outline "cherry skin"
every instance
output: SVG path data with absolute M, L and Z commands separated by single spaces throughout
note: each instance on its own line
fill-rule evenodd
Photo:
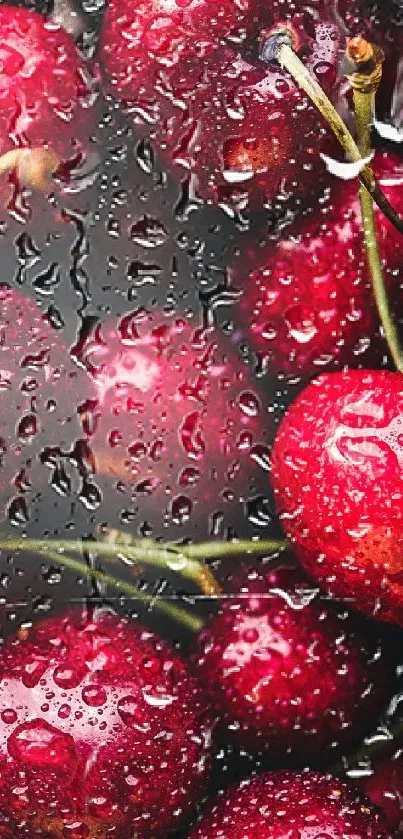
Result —
M 272 757 L 291 755 L 304 761 L 310 756 L 331 753 L 359 741 L 375 724 L 386 698 L 388 675 L 380 655 L 379 642 L 368 634 L 359 621 L 318 596 L 298 569 L 283 564 L 251 569 L 244 577 L 234 581 L 230 588 L 234 593 L 199 635 L 194 658 L 197 674 L 219 719 L 221 736 L 235 741 L 249 752 L 268 751 Z
M 328 591 L 368 615 L 403 626 L 403 491 L 402 470 L 403 448 L 403 380 L 400 374 L 384 371 L 361 370 L 322 375 L 312 382 L 292 404 L 282 421 L 272 451 L 272 480 L 280 519 L 296 555 L 308 572 Z
M 93 85 L 88 72 L 76 49 L 74 42 L 67 33 L 50 23 L 41 15 L 26 9 L 2 5 L 0 9 L 1 72 L 0 89 L 0 153 L 10 152 L 16 148 L 38 150 L 33 161 L 25 155 L 21 157 L 16 168 L 20 182 L 25 185 L 46 189 L 51 184 L 51 176 L 61 162 L 76 155 L 78 140 L 88 122 L 88 111 L 94 97 Z
M 355 181 L 339 181 L 313 212 L 299 219 L 287 235 L 257 251 L 254 242 L 240 260 L 240 265 L 234 269 L 234 282 L 244 290 L 239 309 L 246 333 L 253 347 L 267 357 L 268 367 L 277 373 L 307 377 L 330 366 L 359 363 L 363 354 L 377 333 L 378 318 L 371 291 L 371 283 L 367 265 L 357 185 Z M 401 236 L 376 207 L 376 215 L 380 250 L 389 286 L 396 287 L 402 272 Z M 403 197 L 401 187 L 403 162 L 390 154 L 378 154 L 373 167 L 386 195 L 399 213 L 403 213 Z M 245 265 L 253 270 L 245 275 Z
M 80 402 L 83 384 L 80 375 L 69 359 L 66 349 L 59 340 L 57 334 L 34 301 L 6 285 L 0 285 L 0 476 L 0 514 L 2 521 L 27 516 L 31 499 L 49 482 L 49 469 L 43 462 L 42 456 L 45 446 L 67 448 L 70 442 L 82 433 L 76 407 Z
M 245 780 L 238 786 L 233 787 L 213 803 L 190 834 L 190 839 L 241 839 L 252 836 L 256 839 L 390 839 L 384 820 L 365 799 L 357 796 L 354 790 L 337 778 L 312 772 L 284 772 L 266 772 L 258 777 Z
M 196 26 L 182 34 L 171 19 L 176 36 L 173 58 L 170 38 L 159 45 L 157 52 L 144 45 L 144 34 L 134 11 L 122 10 L 119 2 L 108 7 L 101 42 L 100 60 L 111 90 L 139 120 L 141 113 L 147 123 L 156 125 L 149 133 L 162 151 L 163 158 L 182 176 L 190 172 L 195 176 L 197 193 L 205 199 L 216 201 L 248 197 L 252 206 L 272 201 L 279 196 L 282 202 L 293 199 L 298 203 L 307 192 L 319 193 L 326 179 L 325 168 L 319 157 L 318 148 L 329 135 L 321 123 L 315 108 L 309 104 L 297 86 L 276 65 L 254 66 L 214 40 L 214 24 L 209 31 L 209 37 L 203 36 L 203 28 Z M 317 15 L 311 21 L 310 37 L 304 49 L 304 58 L 310 70 L 320 78 L 326 88 L 335 86 L 339 46 L 339 31 L 336 24 Z M 201 4 L 189 9 L 189 22 Z M 138 52 L 141 72 L 136 64 Z M 122 15 L 125 22 L 123 32 L 121 28 Z M 315 179 L 311 175 L 315 165 Z
M 403 762 L 401 749 L 394 756 L 376 760 L 372 765 L 372 772 L 358 780 L 359 785 L 366 797 L 383 813 L 391 832 L 396 839 L 400 839 L 403 835 Z
M 105 476 L 105 493 L 113 477 L 127 482 L 141 498 L 141 508 L 149 521 L 160 527 L 162 518 L 177 525 L 195 525 L 207 528 L 208 518 L 219 506 L 224 512 L 239 504 L 245 492 L 245 475 L 249 475 L 264 443 L 267 423 L 261 398 L 248 382 L 248 368 L 241 362 L 230 341 L 226 342 L 214 329 L 201 329 L 196 321 L 156 312 L 136 310 L 119 319 L 103 323 L 81 351 L 81 360 L 89 369 L 94 399 L 84 423 L 94 457 L 98 483 Z
M 190 811 L 204 790 L 209 766 L 210 727 L 201 693 L 178 655 L 166 643 L 134 622 L 103 612 L 92 618 L 73 612 L 39 623 L 23 637 L 9 639 L 0 651 L 0 836 L 37 837 L 118 837 L 122 839 L 162 836 L 174 828 Z

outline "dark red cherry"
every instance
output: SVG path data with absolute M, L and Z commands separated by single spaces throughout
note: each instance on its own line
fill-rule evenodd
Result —
M 221 739 L 234 741 L 250 752 L 267 751 L 272 759 L 291 755 L 304 763 L 309 757 L 328 754 L 359 741 L 375 724 L 387 694 L 388 675 L 381 657 L 379 641 L 367 631 L 360 621 L 332 603 L 323 599 L 298 569 L 283 564 L 252 568 L 242 577 L 236 577 L 218 615 L 212 618 L 199 636 L 194 655 L 196 671 L 218 719 Z
M 106 492 L 110 492 L 111 482 L 119 479 L 138 494 L 144 515 L 160 529 L 162 520 L 180 526 L 198 525 L 205 530 L 214 511 L 220 510 L 225 518 L 241 508 L 245 490 L 245 482 L 256 462 L 269 457 L 265 442 L 267 427 L 262 397 L 250 381 L 248 368 L 241 360 L 230 338 L 226 340 L 216 329 L 202 329 L 195 320 L 135 309 L 121 318 L 103 323 L 82 349 L 82 359 L 91 375 L 91 392 L 96 402 L 86 423 L 89 442 L 94 454 L 95 468 Z M 221 492 L 217 498 L 218 480 Z
M 309 772 L 270 772 L 254 778 L 242 781 L 240 785 L 233 787 L 212 803 L 190 835 L 190 839 L 243 839 L 247 836 L 256 839 L 390 839 L 384 820 L 370 805 L 366 799 L 359 796 L 355 790 L 335 777 Z
M 209 765 L 210 726 L 201 693 L 180 657 L 164 643 L 134 621 L 119 619 L 110 612 L 102 612 L 91 620 L 76 612 L 41 622 L 22 637 L 9 639 L 0 650 L 0 836 L 54 838 L 115 836 L 124 839 L 163 836 L 183 820 L 204 791 Z
M 235 283 L 243 288 L 243 296 L 239 308 L 245 331 L 253 347 L 266 357 L 269 368 L 278 373 L 306 377 L 329 366 L 358 365 L 367 350 L 377 343 L 379 352 L 381 345 L 377 336 L 379 320 L 374 303 L 366 257 L 359 200 L 356 180 L 336 182 L 332 191 L 318 205 L 315 212 L 299 219 L 289 232 L 278 241 L 257 249 L 254 243 L 242 254 L 234 271 Z M 379 244 L 389 288 L 397 293 L 403 273 L 401 236 L 380 211 L 376 209 Z M 374 163 L 374 168 L 383 190 L 397 211 L 403 214 L 403 195 L 401 187 L 403 172 L 402 160 L 384 153 L 378 155 Z
M 329 136 L 314 108 L 288 76 L 276 65 L 254 66 L 215 40 L 214 18 L 207 32 L 197 21 L 197 10 L 208 7 L 206 3 L 189 7 L 185 23 L 179 27 L 175 21 L 176 10 L 166 12 L 173 40 L 162 41 L 157 50 L 146 46 L 138 11 L 129 10 L 119 1 L 108 6 L 101 42 L 100 59 L 111 90 L 132 112 L 136 121 L 143 119 L 151 128 L 149 133 L 161 150 L 164 158 L 182 177 L 189 173 L 194 174 L 196 191 L 204 198 L 215 201 L 246 198 L 256 206 L 278 198 L 283 203 L 289 199 L 298 205 L 307 193 L 319 193 L 326 179 L 325 168 L 318 155 L 323 140 Z M 311 21 L 304 58 L 310 70 L 330 89 L 335 86 L 340 42 L 337 25 L 316 15 Z M 152 25 L 158 10 L 147 21 L 147 33 Z

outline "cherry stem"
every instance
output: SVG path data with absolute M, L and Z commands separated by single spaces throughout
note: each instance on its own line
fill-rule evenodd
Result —
M 130 597 L 134 597 L 148 603 L 154 603 L 161 612 L 195 631 L 199 631 L 203 624 L 202 620 L 163 600 L 146 594 L 130 583 L 83 563 L 70 555 L 87 553 L 102 556 L 115 563 L 119 560 L 127 567 L 134 568 L 137 564 L 150 566 L 177 573 L 196 584 L 206 597 L 219 600 L 222 593 L 222 589 L 208 566 L 200 560 L 239 555 L 248 556 L 280 553 L 288 546 L 284 540 L 245 540 L 222 542 L 208 542 L 191 545 L 160 544 L 150 539 L 134 539 L 130 535 L 114 530 L 106 531 L 103 540 L 68 540 L 52 539 L 46 540 L 22 538 L 18 539 L 0 539 L 0 550 L 9 551 L 30 551 L 79 573 L 96 581 L 113 586 Z
M 124 594 L 128 598 L 139 601 L 150 607 L 166 617 L 197 633 L 203 628 L 204 621 L 192 613 L 170 602 L 164 597 L 148 594 L 142 591 L 132 584 L 105 572 L 87 565 L 62 552 L 48 549 L 45 554 L 47 559 L 93 580 L 113 587 Z
M 378 244 L 373 199 L 361 183 L 359 190 L 366 253 L 368 266 L 370 273 L 374 297 L 385 338 L 392 358 L 397 370 L 403 374 L 403 350 L 400 342 L 398 330 L 389 303 Z M 369 68 L 368 74 L 358 65 L 359 70 L 347 76 L 352 84 L 356 121 L 358 144 L 362 156 L 368 155 L 371 148 L 371 132 L 374 107 L 375 95 L 381 76 L 382 56 L 378 65 Z
M 270 32 L 262 46 L 260 56 L 261 60 L 267 63 L 276 60 L 291 76 L 307 95 L 322 115 L 340 143 L 347 153 L 352 161 L 362 162 L 362 155 L 360 150 L 337 111 L 315 78 L 305 66 L 294 51 L 292 33 L 287 27 L 282 27 Z M 397 230 L 403 234 L 403 220 L 391 205 L 377 183 L 373 170 L 368 165 L 364 165 L 358 176 L 362 184 L 385 215 Z

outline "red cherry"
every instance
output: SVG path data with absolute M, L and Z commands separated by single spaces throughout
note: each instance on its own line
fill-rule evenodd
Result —
M 197 23 L 182 33 L 171 18 L 176 37 L 174 52 L 164 43 L 158 56 L 145 47 L 143 31 L 133 11 L 122 10 L 120 2 L 108 7 L 102 36 L 101 59 L 112 90 L 120 100 L 127 103 L 134 114 L 146 114 L 146 121 L 156 125 L 151 135 L 166 157 L 183 174 L 189 171 L 196 175 L 198 193 L 205 198 L 221 201 L 234 194 L 248 196 L 252 203 L 272 202 L 279 195 L 282 202 L 291 197 L 298 203 L 307 191 L 319 193 L 326 178 L 325 168 L 319 159 L 318 148 L 327 133 L 323 127 L 319 127 L 316 109 L 309 104 L 301 92 L 279 68 L 272 66 L 256 68 L 236 56 L 234 52 L 214 42 L 214 24 L 209 30 L 209 41 Z M 309 69 L 328 85 L 335 85 L 339 45 L 338 27 L 328 20 L 324 23 L 318 18 L 314 20 L 305 59 Z M 126 23 L 122 38 L 121 29 L 122 15 Z M 312 180 L 313 165 L 317 174 Z M 193 20 L 189 12 L 189 27 Z M 127 28 L 133 34 L 127 38 Z
M 61 617 L 44 621 L 33 628 L 24 639 L 9 639 L 0 651 L 0 836 L 7 835 L 2 828 L 9 827 L 17 837 L 88 837 L 106 834 L 124 839 L 165 835 L 185 817 L 204 790 L 209 764 L 210 727 L 200 692 L 179 656 L 162 641 L 135 623 L 104 612 L 92 620 L 74 612 Z
M 243 839 L 247 836 L 256 839 L 390 839 L 382 817 L 372 809 L 366 800 L 359 797 L 352 788 L 335 777 L 309 772 L 270 772 L 254 778 L 245 780 L 215 801 L 190 835 L 190 839 L 215 839 L 220 836 L 229 839 Z
M 290 407 L 281 424 L 272 451 L 272 479 L 280 520 L 298 558 L 310 574 L 327 590 L 368 615 L 403 625 L 403 489 L 402 470 L 403 448 L 403 379 L 399 373 L 363 370 L 323 375 L 311 383 Z
M 21 183 L 46 188 L 50 177 L 60 161 L 75 155 L 80 134 L 88 120 L 87 113 L 94 96 L 94 90 L 87 70 L 77 51 L 74 43 L 68 34 L 37 13 L 25 9 L 2 5 L 0 9 L 0 103 L 0 153 L 28 148 L 37 150 L 34 158 L 21 155 L 16 166 Z
M 27 517 L 31 497 L 49 481 L 49 471 L 42 458 L 44 447 L 69 447 L 69 441 L 80 435 L 81 429 L 76 408 L 81 398 L 80 377 L 70 361 L 65 348 L 39 308 L 32 299 L 5 285 L 0 286 L 0 465 L 1 479 L 0 486 L 2 515 L 23 524 Z
M 254 568 L 230 587 L 234 593 L 224 604 L 221 613 L 213 618 L 199 636 L 195 656 L 196 670 L 220 722 L 223 737 L 233 739 L 249 752 L 268 750 L 272 756 L 291 754 L 305 761 L 311 756 L 350 746 L 374 726 L 385 701 L 388 681 L 386 669 L 379 655 L 379 643 L 368 635 L 358 621 L 319 596 L 298 570 L 282 565 Z
M 99 484 L 103 474 L 106 493 L 114 476 L 127 482 L 141 499 L 142 513 L 159 528 L 164 510 L 166 523 L 197 525 L 206 528 L 210 516 L 219 509 L 224 517 L 245 498 L 245 474 L 251 475 L 251 465 L 268 459 L 268 449 L 264 446 L 266 420 L 263 415 L 264 408 L 258 394 L 248 382 L 248 369 L 240 360 L 230 342 L 226 344 L 214 329 L 201 329 L 195 322 L 172 316 L 138 310 L 127 314 L 118 321 L 105 322 L 81 350 L 81 358 L 91 373 L 94 388 L 95 404 L 90 403 L 85 425 L 94 455 Z
M 372 773 L 357 779 L 358 783 L 365 795 L 384 815 L 390 830 L 397 839 L 401 839 L 403 835 L 403 762 L 401 749 L 394 756 L 377 760 L 372 765 Z
M 240 312 L 252 345 L 267 357 L 269 367 L 278 373 L 298 375 L 305 377 L 330 365 L 352 364 L 357 358 L 357 363 L 375 335 L 379 321 L 373 301 L 366 258 L 359 201 L 356 181 L 339 182 L 313 213 L 298 220 L 289 233 L 277 242 L 257 251 L 254 245 L 241 258 L 239 267 L 235 269 L 235 282 L 243 288 Z M 376 207 L 380 251 L 386 267 L 389 285 L 397 286 L 403 266 L 401 251 L 401 236 Z M 390 155 L 381 154 L 375 159 L 374 168 L 385 193 L 398 212 L 403 212 L 403 195 L 401 187 L 403 172 L 403 161 Z M 245 264 L 253 271 L 245 277 Z

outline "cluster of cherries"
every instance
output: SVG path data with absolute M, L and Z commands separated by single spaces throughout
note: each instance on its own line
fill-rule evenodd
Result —
M 403 775 L 399 754 L 378 764 L 358 789 L 314 767 L 329 766 L 373 730 L 393 688 L 393 670 L 372 617 L 403 627 L 403 388 L 401 373 L 353 369 L 321 373 L 322 369 L 357 365 L 365 340 L 375 341 L 377 322 L 370 291 L 356 183 L 332 183 L 319 153 L 335 154 L 333 141 L 300 90 L 277 65 L 262 67 L 255 48 L 260 31 L 285 24 L 292 30 L 295 49 L 333 101 L 349 100 L 337 67 L 347 37 L 362 32 L 385 49 L 384 102 L 393 88 L 401 41 L 394 31 L 400 3 L 263 0 L 142 0 L 132 4 L 111 0 L 105 12 L 98 59 L 104 82 L 136 122 L 145 122 L 169 167 L 194 179 L 196 191 L 207 201 L 291 209 L 297 219 L 284 238 L 260 249 L 250 245 L 235 271 L 245 291 L 238 311 L 252 343 L 278 374 L 313 379 L 286 412 L 272 447 L 271 476 L 280 519 L 299 566 L 288 556 L 241 572 L 228 581 L 219 613 L 199 633 L 188 661 L 132 619 L 119 619 L 105 608 L 45 620 L 11 638 L 0 648 L 0 838 L 149 839 L 165 835 L 187 823 L 207 795 L 214 746 L 228 741 L 282 769 L 247 779 L 208 805 L 189 835 L 194 839 L 384 839 L 401 834 Z M 78 374 L 36 306 L 6 285 L 0 289 L 0 359 L 2 495 L 16 515 L 41 479 L 43 445 L 48 443 L 48 460 L 67 449 L 71 435 L 71 397 L 89 397 L 80 405 L 80 431 L 95 452 L 81 472 L 84 483 L 93 470 L 162 484 L 171 469 L 179 488 L 170 512 L 181 520 L 187 517 L 181 488 L 194 486 L 203 508 L 212 487 L 202 485 L 206 457 L 241 475 L 242 457 L 259 457 L 255 444 L 260 432 L 259 402 L 232 347 L 187 318 L 138 310 L 103 325 L 79 349 L 85 372 Z M 94 78 L 68 35 L 51 21 L 27 10 L 0 6 L 0 112 L 4 184 L 47 188 L 52 176 L 83 147 L 94 100 Z M 402 258 L 398 231 L 377 211 L 379 242 L 390 294 L 397 294 Z M 383 151 L 374 159 L 375 174 L 395 209 L 403 212 L 401 160 Z M 40 424 L 39 415 L 52 415 L 50 442 Z M 367 617 L 347 612 L 348 605 Z

